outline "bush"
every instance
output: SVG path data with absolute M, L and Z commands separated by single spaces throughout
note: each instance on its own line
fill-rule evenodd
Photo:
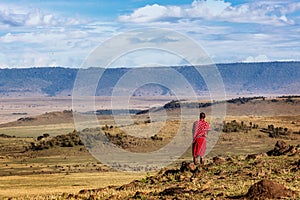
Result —
M 47 140 L 41 140 L 50 136 L 49 134 L 44 134 L 41 136 L 40 136 L 37 138 L 38 142 L 36 143 L 31 143 L 31 145 L 30 149 L 35 150 L 40 150 L 52 148 L 56 146 L 61 147 L 71 147 L 83 145 L 83 143 L 80 138 L 78 133 L 75 129 L 73 132 L 66 135 L 59 135 L 55 137 L 51 138 L 50 138 Z
M 225 132 L 229 133 L 230 132 L 243 132 L 247 133 L 249 130 L 258 128 L 258 125 L 256 124 L 251 123 L 253 122 L 249 122 L 249 126 L 248 126 L 243 122 L 245 121 L 241 121 L 240 123 L 235 120 L 230 121 L 232 122 L 224 122 L 223 125 L 222 131 Z
M 282 137 L 287 135 L 291 132 L 287 130 L 289 129 L 285 127 L 286 128 L 280 127 L 276 127 L 272 124 L 270 125 L 268 125 L 267 128 L 263 128 L 259 130 L 262 132 L 264 132 L 269 134 L 269 137 L 275 138 L 280 137 Z
M 39 141 L 43 139 L 45 137 L 41 136 L 38 136 L 37 139 Z
M 153 140 L 163 140 L 163 138 L 158 136 L 157 135 L 156 133 L 154 136 L 151 136 L 152 141 Z

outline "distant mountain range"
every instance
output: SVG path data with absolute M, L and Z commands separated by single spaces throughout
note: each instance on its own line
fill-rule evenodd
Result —
M 242 63 L 220 64 L 216 65 L 223 80 L 225 88 L 227 94 L 239 95 L 248 94 L 300 94 L 300 62 L 264 62 L 262 63 Z M 14 69 L 0 69 L 0 96 L 5 97 L 32 96 L 68 96 L 72 95 L 72 91 L 75 79 L 79 69 L 58 67 L 42 67 L 38 68 Z M 100 80 L 96 93 L 97 96 L 108 96 L 112 94 L 113 89 L 122 76 L 131 70 L 130 68 L 116 68 L 110 69 L 90 68 L 90 73 L 97 73 L 97 69 L 104 71 L 103 75 Z M 207 86 L 202 78 L 194 67 L 186 66 L 180 67 L 171 67 L 183 76 L 191 85 L 198 95 L 208 92 Z M 143 96 L 173 95 L 172 88 L 171 89 L 166 86 L 153 83 L 150 83 L 137 88 L 133 95 Z M 156 70 L 160 70 L 160 73 L 167 68 L 161 67 L 155 67 L 151 68 L 147 68 L 145 74 L 145 68 L 136 69 L 138 74 L 145 77 Z M 168 69 L 164 75 L 164 79 L 173 79 L 172 75 L 168 74 Z M 128 86 L 122 85 L 122 89 L 126 90 Z

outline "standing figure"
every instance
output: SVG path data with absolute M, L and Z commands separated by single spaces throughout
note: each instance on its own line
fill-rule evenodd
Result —
M 199 117 L 200 119 L 199 120 L 194 122 L 193 129 L 193 143 L 192 147 L 193 153 L 193 161 L 195 165 L 199 164 L 199 156 L 201 165 L 204 165 L 204 159 L 206 148 L 206 136 L 209 130 L 210 125 L 209 124 L 209 123 L 205 121 L 205 113 L 201 112 Z

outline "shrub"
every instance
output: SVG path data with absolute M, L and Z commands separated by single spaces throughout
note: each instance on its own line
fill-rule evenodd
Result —
M 39 141 L 43 139 L 45 137 L 41 136 L 38 136 L 37 139 Z
M 258 125 L 256 124 L 251 123 L 253 122 L 249 122 L 249 126 L 246 125 L 244 121 L 241 121 L 240 123 L 235 120 L 230 121 L 232 122 L 223 122 L 223 126 L 222 131 L 225 132 L 229 133 L 230 132 L 244 132 L 246 133 L 253 128 L 258 128 Z
M 280 127 L 276 127 L 272 124 L 270 125 L 268 125 L 267 128 L 263 128 L 259 130 L 262 132 L 264 132 L 269 134 L 269 137 L 275 138 L 280 137 L 282 137 L 287 135 L 291 132 L 287 130 L 289 129 L 285 127 L 286 128 Z
M 83 145 L 83 143 L 80 138 L 79 135 L 79 133 L 75 130 L 71 133 L 66 134 L 68 135 L 59 135 L 55 137 L 51 138 L 50 138 L 47 140 L 41 140 L 46 137 L 44 136 L 49 137 L 49 134 L 44 134 L 41 136 L 40 136 L 37 138 L 38 142 L 36 143 L 31 143 L 31 145 L 30 149 L 35 150 L 39 150 L 48 149 L 56 146 L 61 147 L 71 147 L 76 146 Z
M 156 133 L 153 137 L 152 135 L 151 138 L 153 140 L 163 140 L 163 138 L 158 136 Z

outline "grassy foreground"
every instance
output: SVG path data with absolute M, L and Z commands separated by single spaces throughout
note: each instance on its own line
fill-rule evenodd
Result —
M 148 175 L 126 184 L 120 185 L 120 179 L 125 178 L 123 173 L 109 173 L 104 176 L 113 175 L 111 181 L 119 180 L 113 186 L 105 187 L 98 186 L 93 189 L 82 189 L 78 192 L 70 191 L 66 191 L 61 194 L 53 194 L 51 195 L 43 194 L 36 196 L 31 196 L 32 199 L 196 199 L 254 199 L 253 195 L 258 199 L 273 199 L 278 196 L 279 199 L 300 199 L 300 190 L 299 186 L 300 182 L 299 157 L 300 153 L 299 148 L 294 146 L 293 150 L 289 151 L 282 155 L 278 156 L 269 156 L 265 154 L 253 154 L 246 156 L 215 157 L 203 167 L 199 166 L 195 166 L 189 162 L 178 163 L 176 166 L 163 169 L 159 172 L 152 175 Z M 270 181 L 267 184 L 253 191 L 249 190 L 250 186 L 262 180 Z M 75 176 L 79 181 L 85 174 Z M 104 175 L 96 174 L 100 179 Z M 46 180 L 51 180 L 49 176 Z M 86 184 L 81 181 L 80 184 Z M 267 190 L 269 192 L 261 192 Z

